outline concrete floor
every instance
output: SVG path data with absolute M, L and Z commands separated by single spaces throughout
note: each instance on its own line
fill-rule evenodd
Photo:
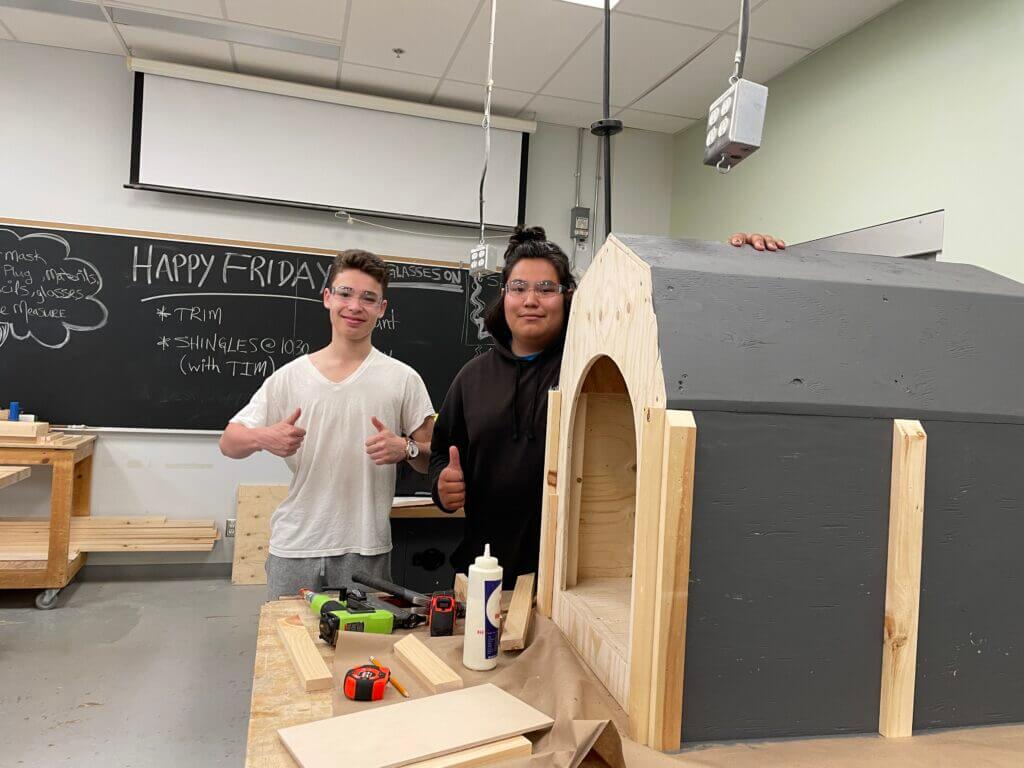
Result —
M 0 591 L 0 766 L 98 768 L 180 766 L 243 766 L 259 608 L 265 597 L 265 586 L 232 586 L 228 579 L 78 582 L 63 590 L 56 609 L 42 612 L 34 607 L 35 591 Z

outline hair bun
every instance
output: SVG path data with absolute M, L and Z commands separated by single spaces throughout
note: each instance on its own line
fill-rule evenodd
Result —
M 543 227 L 536 226 L 525 228 L 517 227 L 509 239 L 509 246 L 516 246 L 533 241 L 546 241 L 546 233 Z

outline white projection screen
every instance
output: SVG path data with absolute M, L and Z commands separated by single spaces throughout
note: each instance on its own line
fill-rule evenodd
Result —
M 476 125 L 317 101 L 158 75 L 136 73 L 130 187 L 389 216 L 403 219 L 473 225 L 479 223 L 479 185 L 483 159 L 483 131 Z M 485 190 L 487 225 L 505 228 L 520 224 L 525 207 L 527 132 L 492 128 L 490 158 Z

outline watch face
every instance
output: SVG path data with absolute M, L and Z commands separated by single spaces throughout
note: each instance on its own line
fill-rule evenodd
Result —
M 407 453 L 410 458 L 416 458 L 419 453 L 419 448 L 416 442 L 410 439 L 407 443 Z

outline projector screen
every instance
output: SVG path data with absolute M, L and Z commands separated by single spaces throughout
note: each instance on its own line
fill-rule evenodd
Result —
M 410 220 L 479 225 L 479 185 L 483 159 L 483 135 L 480 126 L 305 99 L 157 75 L 136 73 L 130 187 L 389 216 Z M 490 156 L 485 191 L 487 225 L 506 229 L 521 223 L 525 209 L 527 132 L 492 128 Z

